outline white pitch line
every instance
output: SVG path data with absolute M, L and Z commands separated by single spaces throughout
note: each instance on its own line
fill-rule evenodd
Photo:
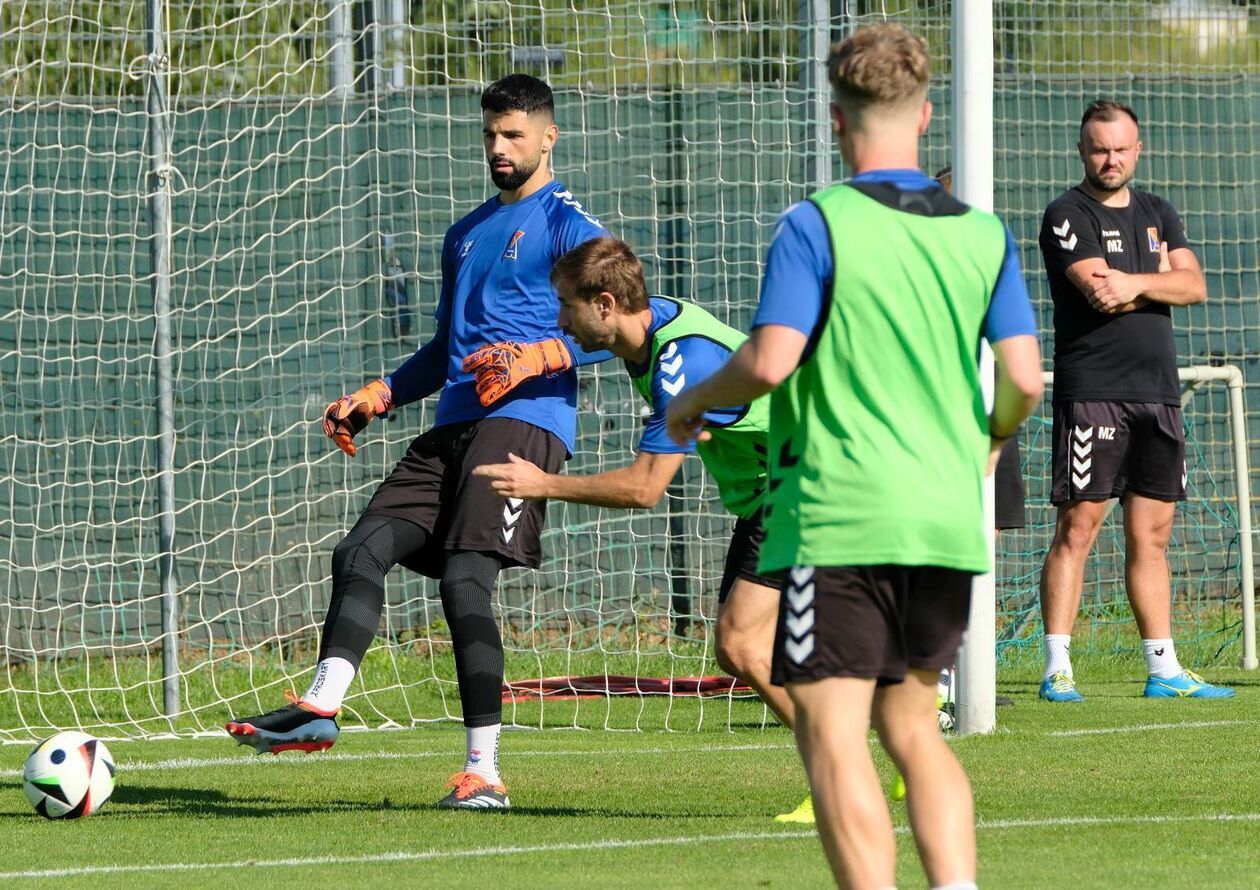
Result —
M 115 765 L 121 773 L 133 772 L 193 769 L 214 766 L 261 766 L 314 764 L 324 762 L 348 762 L 422 759 L 455 756 L 452 748 L 441 751 L 343 753 L 319 753 L 308 757 L 252 756 L 244 752 L 237 756 L 225 756 L 209 758 L 181 758 L 157 761 L 120 762 Z M 555 749 L 520 751 L 511 751 L 506 755 L 510 758 L 525 757 L 582 756 L 597 753 L 601 755 L 642 755 L 712 753 L 747 751 L 796 750 L 793 743 L 777 744 L 715 745 L 667 747 L 587 750 Z M 10 778 L 22 776 L 22 769 L 0 769 L 0 778 Z
M 54 878 L 58 877 L 205 871 L 222 869 L 303 867 L 314 865 L 352 865 L 524 855 L 720 843 L 740 841 L 796 841 L 816 838 L 815 832 L 783 831 L 779 832 L 735 832 L 723 834 L 664 837 L 632 840 L 608 839 L 585 842 L 523 846 L 505 846 L 456 850 L 392 851 L 354 856 L 305 857 L 270 860 L 237 860 L 217 862 L 85 866 L 55 869 L 0 872 L 0 880 Z M 1260 813 L 1222 813 L 1196 816 L 1171 816 L 1065 817 L 1046 819 L 981 821 L 976 826 L 978 831 L 1055 827 L 1233 822 L 1260 822 Z M 902 826 L 895 829 L 898 834 L 907 834 L 910 828 Z
M 1255 721 L 1241 720 L 1217 720 L 1213 721 L 1187 721 L 1158 724 L 1146 724 L 1087 729 L 1054 731 L 1047 733 L 1052 737 L 1068 737 L 1142 732 L 1156 730 L 1163 730 L 1213 727 L 1231 725 L 1246 725 L 1255 723 Z

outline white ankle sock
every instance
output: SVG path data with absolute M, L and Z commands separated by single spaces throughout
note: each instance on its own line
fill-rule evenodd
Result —
M 466 772 L 473 772 L 492 783 L 501 783 L 499 771 L 499 743 L 501 731 L 501 724 L 495 724 L 490 726 L 466 728 L 467 742 Z
M 944 885 L 938 885 L 931 890 L 978 890 L 976 881 L 957 881 Z
M 346 693 L 356 673 L 354 666 L 345 658 L 331 657 L 321 660 L 318 664 L 312 681 L 302 700 L 322 711 L 336 711 L 340 708 Z
M 1074 677 L 1069 654 L 1071 634 L 1045 634 L 1044 643 L 1046 663 L 1044 679 L 1048 679 L 1056 673 L 1064 673 L 1069 677 Z
M 1146 659 L 1148 674 L 1161 679 L 1168 679 L 1179 675 L 1182 671 L 1176 656 L 1173 641 L 1169 639 L 1143 639 L 1142 644 L 1143 652 Z

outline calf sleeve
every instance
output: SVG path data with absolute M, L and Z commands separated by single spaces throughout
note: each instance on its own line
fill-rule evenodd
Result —
M 501 723 L 504 658 L 501 636 L 492 611 L 492 594 L 501 565 L 496 555 L 472 551 L 457 551 L 448 554 L 444 572 L 439 585 L 444 612 L 451 633 L 464 725 L 472 728 Z
M 334 548 L 332 562 L 333 593 L 323 628 L 319 658 L 339 657 L 348 660 L 357 670 L 378 629 L 384 600 L 384 578 L 389 569 L 422 547 L 428 538 L 428 533 L 420 526 L 408 520 L 374 514 L 364 514 L 349 533 Z

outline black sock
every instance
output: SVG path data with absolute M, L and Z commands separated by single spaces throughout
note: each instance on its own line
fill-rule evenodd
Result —
M 451 632 L 464 724 L 468 727 L 490 726 L 501 722 L 504 657 L 501 636 L 492 612 L 491 597 L 501 565 L 496 555 L 472 551 L 459 551 L 448 554 L 439 588 L 445 616 Z
M 357 670 L 378 629 L 384 600 L 384 578 L 389 569 L 424 545 L 429 536 L 423 527 L 404 519 L 366 513 L 334 549 L 332 561 L 333 592 L 323 628 L 319 658 L 339 657 L 348 660 Z

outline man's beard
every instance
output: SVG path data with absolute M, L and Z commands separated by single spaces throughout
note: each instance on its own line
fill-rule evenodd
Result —
M 1126 187 L 1133 178 L 1132 172 L 1124 176 L 1118 184 L 1114 185 L 1109 184 L 1102 179 L 1101 176 L 1087 172 L 1086 177 L 1087 181 L 1097 190 L 1103 192 L 1117 192 Z
M 533 165 L 529 167 L 519 166 L 505 159 L 500 159 L 491 162 L 490 172 L 492 180 L 497 188 L 504 191 L 513 191 L 525 184 L 538 168 L 539 161 L 535 161 Z M 495 170 L 492 164 L 505 161 L 511 165 L 511 172 L 505 173 Z

